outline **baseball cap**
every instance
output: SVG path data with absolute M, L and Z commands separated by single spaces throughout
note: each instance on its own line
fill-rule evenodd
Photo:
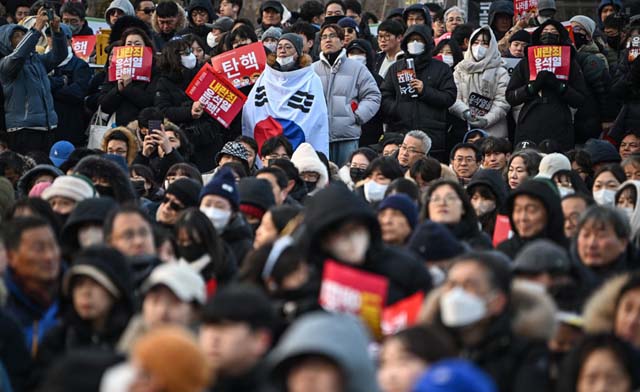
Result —
M 57 142 L 51 147 L 49 157 L 52 162 L 56 167 L 60 167 L 69 157 L 70 155 L 75 149 L 74 145 L 67 141 L 63 140 Z
M 204 304 L 206 300 L 206 292 L 205 283 L 202 277 L 189 265 L 185 263 L 179 262 L 177 263 L 169 263 L 163 264 L 155 268 L 149 277 L 142 286 L 142 292 L 146 294 L 151 289 L 159 285 L 163 285 L 169 288 L 181 301 L 190 303 L 195 301 L 200 304 Z
M 570 160 L 564 155 L 560 153 L 551 153 L 544 156 L 540 162 L 539 167 L 539 173 L 536 177 L 545 178 L 552 178 L 554 174 L 561 170 L 570 170 L 572 169 Z

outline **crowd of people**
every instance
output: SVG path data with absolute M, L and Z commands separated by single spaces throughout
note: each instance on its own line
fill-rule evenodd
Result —
M 242 16 L 242 1 L 112 0 L 102 16 L 110 28 L 107 56 L 117 47 L 152 48 L 150 80 L 133 80 L 130 75 L 109 76 L 113 61 L 99 67 L 96 52 L 87 63 L 72 50 L 75 37 L 93 35 L 84 1 L 51 2 L 7 0 L 0 30 L 0 81 L 3 103 L 0 124 L 0 391 L 213 392 L 362 392 L 493 391 L 632 392 L 640 389 L 640 59 L 640 19 L 618 0 L 602 0 L 591 17 L 582 14 L 559 22 L 554 0 L 540 0 L 534 12 L 516 15 L 511 0 L 492 1 L 487 25 L 481 25 L 463 9 L 430 3 L 392 9 L 380 19 L 355 0 L 306 0 L 295 11 L 276 0 L 262 1 L 257 21 Z M 266 58 L 264 71 L 238 90 L 248 97 L 241 112 L 226 126 L 186 89 L 211 58 L 259 42 Z M 548 65 L 538 53 L 553 54 Z

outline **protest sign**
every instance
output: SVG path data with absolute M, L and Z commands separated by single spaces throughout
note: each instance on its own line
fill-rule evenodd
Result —
M 508 71 L 510 77 L 512 75 L 513 71 L 517 65 L 522 59 L 523 58 L 505 58 L 501 59 L 503 60 L 502 64 L 504 68 Z
M 521 18 L 525 15 L 535 13 L 537 9 L 538 5 L 538 0 L 514 0 L 514 15 Z
M 96 44 L 96 35 L 85 35 L 83 36 L 72 36 L 72 48 L 76 56 L 85 61 L 88 62 L 91 55 Z
M 205 64 L 192 81 L 187 88 L 186 92 L 189 97 L 195 101 L 201 102 L 204 110 L 221 124 L 228 128 L 233 120 L 241 110 L 247 98 L 226 80 L 218 74 L 214 72 L 211 65 Z
M 416 323 L 418 315 L 424 299 L 424 292 L 419 292 L 398 302 L 384 309 L 382 323 L 382 332 L 384 336 L 391 335 L 399 331 L 412 326 Z
M 468 105 L 472 116 L 477 117 L 485 116 L 491 108 L 492 104 L 492 99 L 482 95 L 472 92 L 469 96 L 468 101 Z
M 265 68 L 266 60 L 266 53 L 262 43 L 258 42 L 225 52 L 212 58 L 211 62 L 214 72 L 221 74 L 236 88 L 240 88 L 246 86 L 254 84 Z
M 151 47 L 123 46 L 113 48 L 113 52 L 111 62 L 109 68 L 109 81 L 121 80 L 124 76 L 130 76 L 133 81 L 139 81 L 150 82 L 153 56 L 153 52 Z
M 629 62 L 633 62 L 640 54 L 640 36 L 633 36 L 630 40 L 627 45 L 628 49 L 628 60 Z
M 364 324 L 368 326 L 373 334 L 377 337 L 382 337 L 381 323 L 383 308 L 385 304 L 388 290 L 388 279 L 382 276 L 348 267 L 331 260 L 326 260 L 324 266 L 319 302 L 326 311 L 352 314 L 360 317 Z
M 495 248 L 498 244 L 510 238 L 512 234 L 510 222 L 509 217 L 505 215 L 496 215 L 496 222 L 494 228 L 493 240 L 492 241 Z
M 560 80 L 569 80 L 571 56 L 571 46 L 549 45 L 542 46 L 533 46 L 528 48 L 528 56 L 530 75 L 530 80 L 535 80 L 539 72 L 544 71 L 552 72 Z

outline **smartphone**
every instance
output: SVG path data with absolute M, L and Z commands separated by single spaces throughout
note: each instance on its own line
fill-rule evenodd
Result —
M 48 8 L 46 9 L 47 15 L 49 22 L 52 22 L 54 19 L 54 10 L 52 8 Z
M 161 130 L 162 122 L 161 120 L 149 120 L 148 123 L 148 128 L 151 133 L 154 130 Z

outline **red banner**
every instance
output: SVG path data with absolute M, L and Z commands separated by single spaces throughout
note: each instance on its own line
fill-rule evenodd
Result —
M 114 81 L 119 80 L 124 76 L 131 76 L 132 80 L 139 81 L 150 82 L 153 56 L 153 52 L 151 47 L 122 46 L 113 48 L 110 66 L 109 67 L 109 81 Z
M 497 247 L 498 244 L 510 238 L 511 230 L 510 221 L 508 216 L 504 215 L 497 215 L 495 224 L 494 229 L 493 240 L 492 242 L 494 247 Z
M 640 36 L 633 36 L 627 45 L 628 49 L 628 60 L 629 62 L 633 62 L 640 54 Z
M 345 313 L 356 315 L 369 327 L 374 336 L 381 337 L 382 333 L 381 327 L 382 313 L 386 300 L 388 288 L 388 279 L 382 276 L 359 270 L 339 264 L 335 261 L 327 260 L 324 265 L 323 276 L 319 300 L 320 305 L 327 311 Z
M 524 15 L 533 13 L 537 10 L 538 4 L 538 0 L 514 0 L 514 15 L 521 17 Z
M 398 302 L 384 309 L 382 323 L 382 331 L 385 336 L 391 335 L 401 330 L 415 325 L 421 307 L 424 299 L 424 293 L 419 292 Z
M 205 64 L 195 77 L 187 88 L 186 93 L 192 100 L 201 102 L 204 110 L 221 124 L 228 128 L 233 120 L 241 110 L 246 100 L 246 96 L 239 91 L 226 80 L 214 72 L 211 65 Z
M 85 61 L 88 62 L 91 55 L 94 49 L 96 42 L 96 35 L 88 35 L 84 36 L 72 36 L 72 48 L 76 56 Z
M 239 88 L 254 84 L 265 68 L 266 60 L 266 53 L 262 43 L 257 42 L 221 54 L 212 58 L 211 62 L 215 73 L 222 74 L 234 87 Z
M 568 80 L 569 78 L 571 58 L 570 55 L 570 46 L 543 45 L 544 46 L 533 46 L 528 48 L 528 56 L 530 76 L 530 80 L 535 80 L 538 73 L 544 70 L 554 73 L 558 80 Z

